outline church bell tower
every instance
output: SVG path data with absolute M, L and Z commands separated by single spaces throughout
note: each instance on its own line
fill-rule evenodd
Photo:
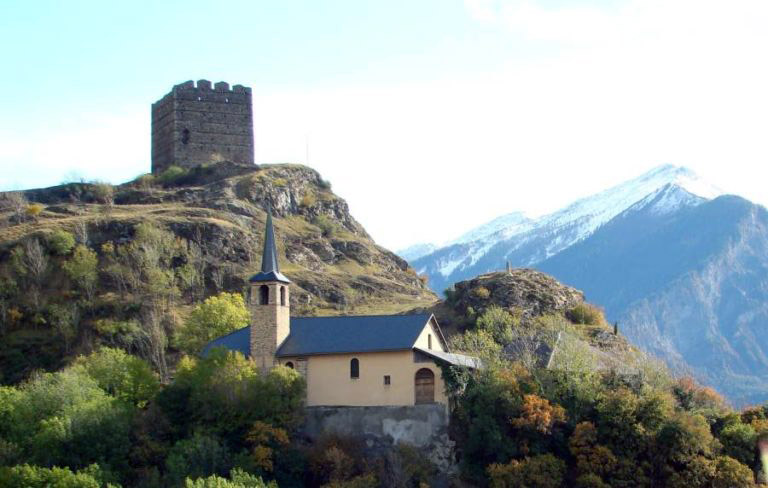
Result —
M 250 287 L 248 297 L 249 306 L 251 314 L 250 335 L 250 356 L 263 369 L 271 369 L 276 363 L 275 353 L 277 349 L 290 333 L 290 301 L 289 290 L 290 280 L 280 273 L 279 269 L 271 211 L 268 210 L 265 232 L 261 271 L 251 277 L 249 281 Z

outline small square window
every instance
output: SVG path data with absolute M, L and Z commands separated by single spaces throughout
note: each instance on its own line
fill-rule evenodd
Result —
M 391 383 L 391 379 L 389 375 L 385 375 L 384 378 L 384 385 L 390 385 Z

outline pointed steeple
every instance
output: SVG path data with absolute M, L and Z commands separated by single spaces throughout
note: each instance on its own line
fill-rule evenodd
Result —
M 286 283 L 290 283 L 289 279 L 280 273 L 279 268 L 275 238 L 272 220 L 271 208 L 267 208 L 267 217 L 264 238 L 264 243 L 261 267 L 261 271 L 250 278 L 249 282 L 257 282 L 278 281 Z

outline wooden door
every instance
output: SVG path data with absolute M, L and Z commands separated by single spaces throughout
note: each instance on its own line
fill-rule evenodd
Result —
M 434 403 L 434 391 L 435 385 L 434 374 L 430 369 L 422 368 L 416 372 L 415 379 L 415 404 L 425 404 Z

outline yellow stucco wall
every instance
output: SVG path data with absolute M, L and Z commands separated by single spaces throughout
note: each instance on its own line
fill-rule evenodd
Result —
M 415 342 L 413 347 L 418 347 L 424 349 L 429 349 L 439 351 L 446 351 L 446 350 L 440 338 L 440 335 L 436 328 L 436 324 L 434 323 L 434 319 L 431 319 L 429 323 L 425 325 L 425 326 Z M 429 338 L 431 335 L 431 349 L 429 346 Z
M 435 402 L 448 405 L 440 368 L 433 362 L 414 362 L 414 352 L 409 350 L 403 351 L 311 356 L 307 357 L 307 406 L 364 406 L 413 405 L 415 401 L 415 373 L 422 368 L 429 368 L 435 374 Z M 350 378 L 350 362 L 353 357 L 359 359 L 359 379 Z M 295 365 L 297 358 L 280 358 L 281 365 L 291 360 Z M 384 385 L 384 375 L 390 375 L 391 385 Z M 440 343 L 433 335 L 433 350 Z

